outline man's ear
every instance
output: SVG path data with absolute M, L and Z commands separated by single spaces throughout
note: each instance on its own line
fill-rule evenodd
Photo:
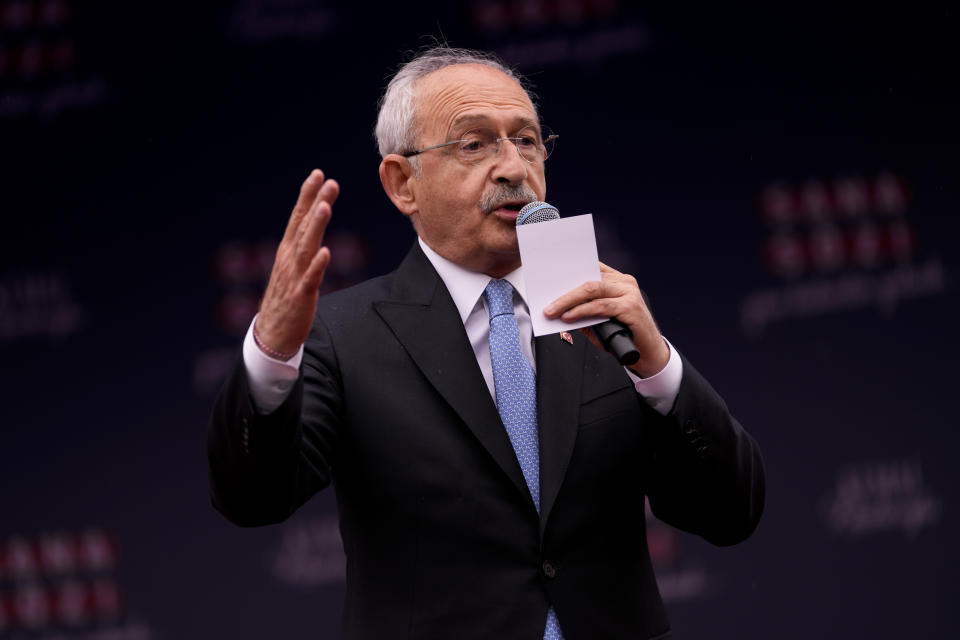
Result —
M 418 208 L 412 183 L 416 178 L 414 170 L 408 159 L 398 154 L 388 154 L 382 161 L 379 168 L 379 173 L 382 185 L 387 195 L 398 209 L 404 214 L 408 216 L 417 212 Z

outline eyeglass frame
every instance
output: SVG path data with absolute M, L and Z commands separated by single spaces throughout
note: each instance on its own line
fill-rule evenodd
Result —
M 401 154 L 404 158 L 409 158 L 431 150 L 437 149 L 460 143 L 469 142 L 464 138 L 453 140 L 412 151 L 405 152 Z M 501 143 L 506 140 L 510 140 L 517 149 L 518 155 L 529 164 L 533 164 L 537 161 L 527 159 L 520 150 L 517 142 L 522 137 L 507 137 L 495 137 L 496 145 L 494 152 L 490 157 L 498 155 Z M 540 143 L 545 152 L 547 143 L 552 142 L 559 138 L 559 134 L 555 134 L 551 132 L 547 137 L 542 139 Z M 466 132 L 481 130 L 485 129 L 495 134 L 493 130 L 487 127 L 480 127 Z M 552 154 L 546 154 L 541 162 L 544 162 Z

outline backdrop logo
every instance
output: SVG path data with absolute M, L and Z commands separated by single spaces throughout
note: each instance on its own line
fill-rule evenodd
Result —
M 119 563 L 119 546 L 115 537 L 101 530 L 91 530 L 50 533 L 33 536 L 16 535 L 0 541 L 0 637 L 22 637 L 39 640 L 72 638 L 86 640 L 148 640 L 152 633 L 147 626 L 126 622 L 125 597 L 115 576 Z
M 647 28 L 629 17 L 621 0 L 527 0 L 521 3 L 510 0 L 474 0 L 471 9 L 472 22 L 478 31 L 489 39 L 488 48 L 495 50 L 506 60 L 522 68 L 539 68 L 576 62 L 590 62 L 640 51 L 649 47 L 651 39 Z
M 336 25 L 337 15 L 333 9 L 318 7 L 316 0 L 239 0 L 233 15 L 230 30 L 235 38 L 242 41 L 260 42 L 264 41 L 297 38 L 315 38 L 332 31 Z
M 646 514 L 647 539 L 651 560 L 654 567 L 659 590 L 664 601 L 669 602 L 688 601 L 700 599 L 710 592 L 716 580 L 702 565 L 683 548 L 682 535 L 679 531 L 656 519 L 646 501 Z
M 838 475 L 835 486 L 824 495 L 820 508 L 823 521 L 829 529 L 838 534 L 853 537 L 860 537 L 871 533 L 883 531 L 900 531 L 908 538 L 914 538 L 921 529 L 931 526 L 939 520 L 942 512 L 941 500 L 924 485 L 921 465 L 918 461 L 896 460 L 891 462 L 862 463 L 842 470 Z
M 746 335 L 758 335 L 771 324 L 779 321 L 872 307 L 891 314 L 902 300 L 939 294 L 945 290 L 944 267 L 937 256 L 920 257 L 917 250 L 915 229 L 909 219 L 910 193 L 903 178 L 885 171 L 869 179 L 845 178 L 832 181 L 812 180 L 798 186 L 779 182 L 767 186 L 759 197 L 759 210 L 768 232 L 763 248 L 764 262 L 769 273 L 781 282 L 778 286 L 750 293 L 741 303 L 741 326 Z
M 212 393 L 218 388 L 238 358 L 239 346 L 237 340 L 243 337 L 257 311 L 268 281 L 278 246 L 278 241 L 271 239 L 250 242 L 234 241 L 226 243 L 217 248 L 212 259 L 213 276 L 220 286 L 220 294 L 215 306 L 214 317 L 218 329 L 231 338 L 230 346 L 208 349 L 198 354 L 194 362 L 193 375 L 195 391 L 204 394 Z M 369 250 L 365 237 L 349 231 L 327 233 L 324 243 L 336 257 L 330 261 L 320 288 L 321 295 L 359 283 L 364 279 L 369 262 Z
M 37 337 L 61 338 L 74 334 L 82 328 L 85 314 L 81 307 L 75 302 L 69 282 L 65 276 L 53 273 L 33 273 L 23 275 L 9 276 L 0 280 L 0 341 Z
M 0 88 L 9 87 L 6 91 L 0 90 L 0 118 L 12 118 L 30 115 L 51 116 L 68 109 L 95 105 L 103 101 L 106 94 L 106 82 L 101 78 L 86 74 L 79 67 L 72 20 L 73 4 L 66 0 L 46 0 L 40 1 L 8 0 L 0 3 Z

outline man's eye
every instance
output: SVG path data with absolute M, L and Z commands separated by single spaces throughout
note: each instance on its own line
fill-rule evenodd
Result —
M 526 148 L 535 148 L 538 144 L 537 137 L 530 135 L 522 135 L 517 138 L 519 146 Z
M 483 140 L 479 138 L 468 138 L 461 143 L 460 150 L 466 153 L 478 153 L 483 151 L 485 144 Z

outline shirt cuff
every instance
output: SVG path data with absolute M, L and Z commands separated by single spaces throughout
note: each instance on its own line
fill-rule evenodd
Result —
M 641 378 L 628 368 L 624 367 L 634 384 L 636 390 L 654 410 L 663 415 L 667 415 L 672 408 L 678 394 L 683 373 L 682 361 L 678 353 L 670 342 L 664 338 L 670 352 L 669 360 L 663 369 L 656 374 L 647 378 Z
M 249 383 L 250 394 L 258 412 L 262 414 L 271 413 L 285 401 L 299 376 L 299 368 L 305 348 L 301 345 L 295 356 L 287 362 L 270 357 L 257 346 L 253 336 L 253 328 L 256 315 L 248 328 L 243 345 L 243 359 Z

